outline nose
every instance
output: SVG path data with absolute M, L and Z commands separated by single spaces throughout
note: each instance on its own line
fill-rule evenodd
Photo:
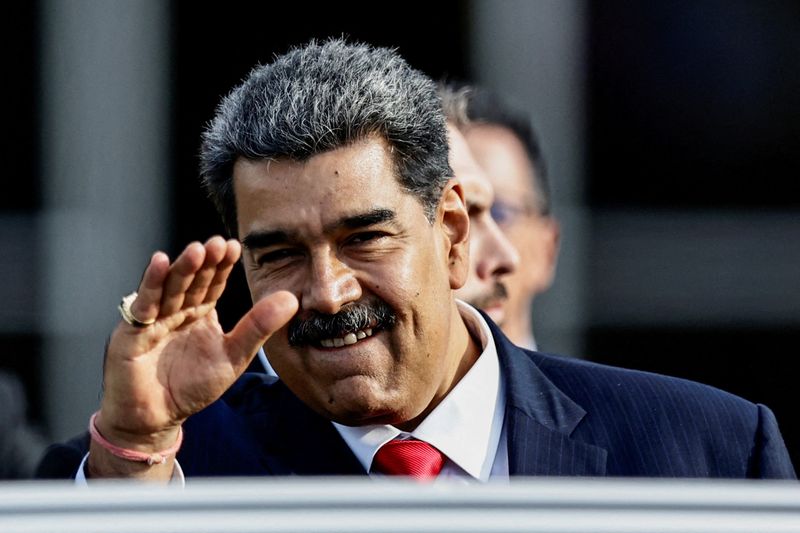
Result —
M 312 310 L 325 314 L 336 314 L 345 304 L 357 301 L 361 298 L 361 287 L 353 271 L 332 252 L 322 252 L 311 256 L 311 265 L 300 303 L 301 309 L 306 310 Z
M 489 218 L 486 222 L 486 227 L 485 238 L 483 242 L 484 249 L 479 263 L 477 266 L 477 275 L 483 279 L 487 279 L 495 278 L 513 273 L 519 268 L 520 258 L 518 251 L 508 239 L 493 219 Z

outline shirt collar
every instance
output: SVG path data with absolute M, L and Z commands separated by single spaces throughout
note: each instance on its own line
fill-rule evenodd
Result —
M 484 318 L 472 307 L 456 299 L 459 311 L 468 329 L 481 345 L 482 352 L 476 362 L 437 407 L 410 433 L 406 433 L 391 425 L 371 425 L 355 427 L 332 423 L 365 469 L 369 472 L 374 455 L 383 444 L 399 436 L 408 436 L 428 442 L 445 454 L 447 458 L 472 477 L 482 481 L 488 480 L 497 449 L 502 427 L 505 399 L 501 383 L 498 356 L 491 332 Z

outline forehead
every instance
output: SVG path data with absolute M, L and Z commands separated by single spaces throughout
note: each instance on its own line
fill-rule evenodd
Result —
M 533 182 L 534 178 L 532 165 L 523 144 L 515 134 L 507 128 L 494 125 L 473 125 L 467 131 L 465 135 L 468 145 L 478 162 L 485 171 L 487 176 L 498 195 L 512 196 L 520 194 L 529 195 L 534 194 Z
M 395 210 L 408 206 L 408 200 L 422 206 L 400 186 L 388 144 L 380 138 L 370 137 L 337 149 L 318 154 L 305 161 L 281 160 L 239 160 L 234 164 L 233 177 L 239 235 L 243 237 L 251 232 L 284 227 L 299 232 L 318 232 L 335 221 L 377 208 Z
M 492 186 L 487 176 L 474 157 L 463 134 L 448 122 L 447 128 L 449 151 L 449 163 L 456 177 L 461 183 L 464 189 L 465 199 L 469 204 L 490 204 L 493 196 Z

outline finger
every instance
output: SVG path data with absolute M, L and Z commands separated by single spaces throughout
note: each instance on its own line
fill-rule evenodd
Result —
M 224 290 L 231 271 L 239 259 L 241 254 L 241 246 L 239 242 L 235 240 L 230 240 L 226 242 L 226 252 L 224 257 L 220 262 L 213 278 L 208 288 L 205 299 L 205 303 L 209 303 L 216 302 L 221 296 Z
M 186 292 L 182 307 L 184 308 L 196 306 L 205 301 L 207 292 L 211 283 L 214 279 L 221 262 L 225 259 L 227 249 L 226 242 L 222 237 L 216 236 L 208 240 L 205 244 L 205 259 L 203 264 L 200 269 L 196 272 L 192 281 Z
M 297 311 L 299 304 L 297 299 L 292 293 L 285 291 L 280 291 L 269 295 L 256 302 L 248 313 L 244 315 L 231 332 L 226 335 L 227 354 L 234 368 L 241 369 L 249 363 L 253 356 L 269 337 L 287 323 Z
M 158 317 L 164 282 L 169 272 L 169 257 L 164 253 L 159 251 L 153 254 L 147 267 L 146 268 L 138 289 L 138 296 L 131 306 L 131 311 L 136 318 L 143 322 L 147 322 Z
M 200 242 L 193 242 L 187 246 L 181 254 L 171 265 L 164 285 L 164 289 L 161 300 L 159 318 L 174 314 L 182 308 L 186 293 L 196 274 L 203 264 L 205 259 L 205 248 Z

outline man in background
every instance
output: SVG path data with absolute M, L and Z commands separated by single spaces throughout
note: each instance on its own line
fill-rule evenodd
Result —
M 533 333 L 533 300 L 536 295 L 547 290 L 552 283 L 556 267 L 559 244 L 559 224 L 552 214 L 551 200 L 544 159 L 529 117 L 525 114 L 510 107 L 495 94 L 480 88 L 470 88 L 463 91 L 466 104 L 465 114 L 468 120 L 461 129 L 475 158 L 486 174 L 494 190 L 494 202 L 491 209 L 491 215 L 520 256 L 519 268 L 505 276 L 500 282 L 507 296 L 504 302 L 504 318 L 500 323 L 502 330 L 515 344 L 531 349 L 537 349 Z
M 469 246 L 469 268 L 466 283 L 455 292 L 456 297 L 485 312 L 495 323 L 502 324 L 510 317 L 506 316 L 508 296 L 504 282 L 520 268 L 519 254 L 492 217 L 491 208 L 495 200 L 493 188 L 486 174 L 476 161 L 459 127 L 461 122 L 453 113 L 451 103 L 458 99 L 456 94 L 440 88 L 447 118 L 448 143 L 450 152 L 449 161 L 455 176 L 462 184 L 470 223 Z

